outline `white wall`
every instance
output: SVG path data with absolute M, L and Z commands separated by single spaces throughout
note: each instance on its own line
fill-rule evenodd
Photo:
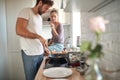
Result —
M 72 35 L 72 45 L 75 47 L 77 47 L 78 43 L 77 45 L 77 36 L 80 36 L 81 38 L 81 22 L 80 24 L 81 13 L 78 11 L 75 12 L 74 10 L 72 13 L 72 22 L 71 20 L 72 24 L 72 31 L 71 29 Z
M 17 16 L 21 9 L 27 7 L 32 7 L 35 0 L 5 0 L 6 8 L 6 22 L 7 26 L 6 24 L 7 28 L 7 37 L 6 41 L 7 39 L 8 51 L 8 55 L 7 53 L 8 57 L 8 61 L 9 65 L 8 63 L 9 69 L 9 75 L 10 75 L 9 79 L 6 80 L 23 80 L 25 79 L 24 76 L 23 66 L 21 56 L 20 48 L 19 39 L 17 35 L 16 36 L 15 28 Z
M 7 40 L 6 27 L 6 18 L 5 13 L 6 15 L 5 8 L 5 1 L 4 0 L 0 0 L 0 80 L 8 80 L 9 79 L 8 68 L 8 64 L 7 60 L 8 62 L 7 57 Z
M 94 42 L 93 40 L 95 37 L 89 29 L 89 27 L 87 23 L 88 19 L 91 17 L 97 16 L 100 15 L 104 17 L 105 19 L 109 20 L 110 23 L 107 26 L 106 24 L 107 28 L 106 26 L 106 31 L 103 35 L 102 33 L 101 40 L 102 45 L 103 43 L 103 50 L 105 54 L 100 63 L 101 65 L 99 66 L 109 71 L 114 71 L 119 69 L 120 71 L 120 63 L 119 65 L 120 57 L 120 0 L 115 0 L 114 2 L 97 11 L 93 13 L 82 13 L 82 18 L 81 16 L 82 22 L 81 21 L 82 25 L 82 39 L 85 40 L 90 40 Z M 120 76 L 119 78 L 120 73 L 119 71 L 117 72 L 118 71 L 111 73 L 104 73 L 106 74 L 104 76 L 109 79 L 106 80 L 120 80 Z

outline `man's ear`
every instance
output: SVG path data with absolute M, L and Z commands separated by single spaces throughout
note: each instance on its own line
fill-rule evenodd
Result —
M 40 6 L 42 6 L 42 1 L 40 0 L 38 4 Z

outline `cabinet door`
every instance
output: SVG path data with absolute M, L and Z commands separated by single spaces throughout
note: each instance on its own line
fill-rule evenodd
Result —
M 8 53 L 8 57 L 9 61 L 8 59 L 9 67 L 10 79 L 5 79 L 8 80 L 24 80 L 23 64 L 21 58 L 20 45 L 19 38 L 16 34 L 15 30 L 16 22 L 18 14 L 19 13 L 21 9 L 28 7 L 32 7 L 34 4 L 35 6 L 34 1 L 37 1 L 35 0 L 5 0 L 6 8 L 6 17 L 7 33 L 7 39 Z M 3 80 L 5 80 L 4 78 Z
M 18 52 L 20 49 L 19 38 L 16 34 L 15 30 L 16 28 L 15 29 L 16 23 L 16 22 L 18 14 L 20 11 L 21 10 L 24 8 L 29 7 L 33 7 L 31 6 L 35 5 L 33 1 L 36 1 L 34 0 L 6 0 L 6 9 L 7 23 L 7 33 L 8 37 L 7 35 L 8 43 L 8 52 L 13 52 L 11 51 Z

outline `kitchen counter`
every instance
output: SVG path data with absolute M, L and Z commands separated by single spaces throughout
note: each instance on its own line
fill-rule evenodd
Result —
M 48 78 L 43 75 L 44 68 L 45 64 L 45 61 L 47 57 L 44 57 L 43 61 L 36 75 L 35 80 L 53 80 L 50 78 Z M 79 72 L 77 72 L 75 68 L 71 68 L 73 72 L 72 75 L 66 78 L 63 79 L 68 80 L 83 80 L 83 76 L 81 76 Z

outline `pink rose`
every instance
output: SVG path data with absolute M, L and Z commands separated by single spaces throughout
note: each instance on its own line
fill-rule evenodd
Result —
M 101 16 L 99 16 L 97 17 L 91 18 L 89 21 L 89 25 L 91 29 L 95 32 L 105 32 L 105 24 L 109 22 L 107 20 L 103 20 L 105 19 Z

